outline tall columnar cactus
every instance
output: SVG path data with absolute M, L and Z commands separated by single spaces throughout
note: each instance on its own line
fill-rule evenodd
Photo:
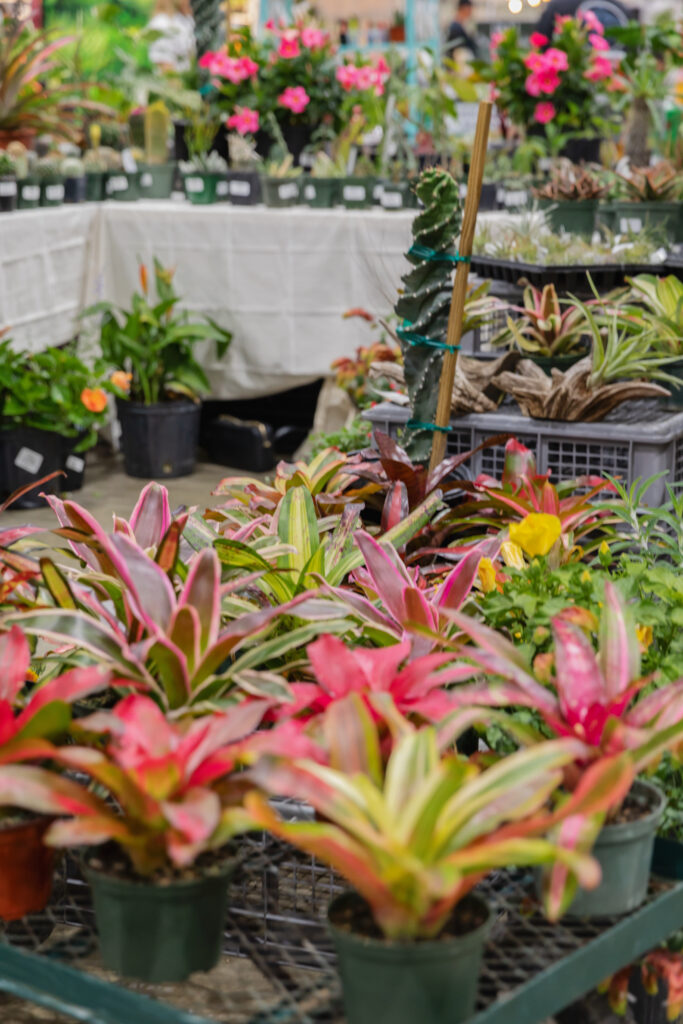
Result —
M 414 337 L 412 345 L 408 337 L 401 341 L 404 359 L 406 383 L 414 421 L 430 424 L 434 422 L 444 350 L 414 343 L 417 336 L 445 343 L 452 290 L 451 285 L 454 263 L 447 257 L 455 255 L 461 226 L 462 212 L 458 186 L 447 171 L 438 168 L 424 171 L 415 189 L 425 208 L 414 219 L 412 228 L 413 245 L 406 256 L 413 268 L 402 277 L 404 289 L 395 307 L 396 314 L 404 321 L 404 334 Z M 429 457 L 433 438 L 432 431 L 417 428 L 409 432 L 404 443 L 413 458 L 423 460 Z M 429 250 L 429 255 L 425 256 L 422 250 Z M 445 257 L 435 260 L 434 255 Z
M 162 164 L 166 162 L 168 155 L 168 141 L 171 118 L 167 107 L 161 100 L 149 105 L 144 115 L 144 132 L 145 154 L 147 162 L 151 164 Z
M 221 9 L 220 0 L 191 0 L 192 11 L 195 25 L 194 29 L 197 47 L 197 55 L 202 56 L 206 51 L 217 48 L 224 37 L 224 16 Z

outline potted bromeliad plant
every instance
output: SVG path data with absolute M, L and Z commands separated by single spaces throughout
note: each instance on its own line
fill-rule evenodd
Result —
M 508 866 L 553 865 L 566 869 L 567 879 L 545 902 L 550 917 L 560 916 L 575 879 L 592 888 L 600 876 L 587 852 L 606 810 L 627 791 L 633 775 L 626 759 L 603 759 L 588 770 L 571 797 L 559 794 L 564 770 L 570 767 L 578 747 L 575 741 L 548 742 L 510 756 L 483 771 L 451 749 L 456 732 L 444 726 L 413 728 L 388 699 L 369 711 L 357 693 L 329 707 L 324 728 L 331 765 L 304 759 L 263 756 L 249 774 L 262 792 L 271 796 L 290 796 L 310 803 L 318 814 L 317 822 L 284 822 L 263 794 L 255 791 L 245 796 L 245 808 L 255 827 L 261 827 L 332 866 L 353 888 L 331 903 L 328 917 L 338 957 L 348 1024 L 374 1024 L 378 1019 L 429 1024 L 466 1021 L 474 1010 L 480 961 L 491 922 L 487 904 L 472 889 L 490 871 Z M 575 847 L 548 838 L 569 816 L 581 827 Z M 378 718 L 383 713 L 390 725 L 390 738 Z
M 510 311 L 516 314 L 515 318 L 508 315 L 506 328 L 491 341 L 491 346 L 515 348 L 547 371 L 553 368 L 566 369 L 588 354 L 588 345 L 587 341 L 588 325 L 583 311 L 571 302 L 564 302 L 564 310 L 553 283 L 547 285 L 541 290 L 528 283 L 523 292 L 523 306 L 512 306 Z
M 456 611 L 447 614 L 474 643 L 462 652 L 472 664 L 472 675 L 484 673 L 490 678 L 459 688 L 453 695 L 454 703 L 470 710 L 473 704 L 496 708 L 530 708 L 537 725 L 519 726 L 513 714 L 492 712 L 492 720 L 523 745 L 541 743 L 546 736 L 571 737 L 582 745 L 573 769 L 565 774 L 569 787 L 596 761 L 607 755 L 627 754 L 637 773 L 655 765 L 666 750 L 675 750 L 683 741 L 683 679 L 642 693 L 650 680 L 641 678 L 641 657 L 638 635 L 629 610 L 611 582 L 606 580 L 601 621 L 577 608 L 566 609 L 551 620 L 555 654 L 530 668 L 522 652 L 498 632 Z M 646 898 L 655 835 L 664 810 L 665 798 L 659 787 L 640 778 L 635 780 L 625 799 L 615 804 L 595 842 L 594 853 L 602 868 L 602 882 L 592 893 L 579 893 L 571 906 L 572 915 L 586 917 L 618 915 L 635 910 Z M 540 514 L 533 529 L 543 532 L 556 516 Z M 593 631 L 599 635 L 599 650 L 594 651 Z
M 209 382 L 194 353 L 195 344 L 203 341 L 215 343 L 216 358 L 223 358 L 233 336 L 211 320 L 190 322 L 187 312 L 176 311 L 180 299 L 173 286 L 173 272 L 154 259 L 154 285 L 157 300 L 151 298 L 147 267 L 141 263 L 139 276 L 141 292 L 133 293 L 130 310 L 122 310 L 106 301 L 85 309 L 83 316 L 102 314 L 100 329 L 101 365 L 115 372 L 110 381 L 116 396 L 125 469 L 128 475 L 145 478 L 174 477 L 190 474 L 195 466 L 200 416 L 200 395 L 210 390 Z
M 51 758 L 57 744 L 66 740 L 71 722 L 71 703 L 107 687 L 110 675 L 99 667 L 77 668 L 39 685 L 30 667 L 31 654 L 28 642 L 18 626 L 14 627 L 0 636 L 0 663 L 2 683 L 0 690 L 0 708 L 3 723 L 0 735 L 0 772 L 6 771 L 11 778 L 12 766 L 25 762 L 41 762 Z M 38 802 L 26 808 L 20 792 L 8 784 L 1 799 L 0 822 L 0 919 L 13 920 L 43 910 L 48 901 L 52 886 L 54 853 L 42 842 L 55 808 Z M 64 781 L 55 774 L 53 791 L 56 800 L 63 792 Z
M 228 881 L 236 859 L 225 846 L 244 823 L 237 793 L 231 790 L 228 777 L 240 761 L 245 741 L 259 723 L 267 703 L 246 701 L 224 713 L 171 723 L 150 698 L 136 695 L 124 698 L 110 711 L 101 711 L 78 721 L 77 744 L 47 752 L 59 770 L 27 765 L 0 766 L 0 804 L 23 807 L 26 811 L 60 817 L 43 830 L 46 847 L 89 847 L 84 856 L 84 872 L 91 886 L 104 965 L 118 973 L 152 982 L 180 981 L 196 970 L 211 970 L 220 955 Z M 60 774 L 63 767 L 87 775 L 109 799 Z

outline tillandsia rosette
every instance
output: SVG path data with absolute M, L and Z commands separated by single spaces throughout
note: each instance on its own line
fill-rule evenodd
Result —
M 423 171 L 415 190 L 425 208 L 414 218 L 412 229 L 413 243 L 406 256 L 413 268 L 401 278 L 405 288 L 394 308 L 404 325 L 398 332 L 403 353 L 406 385 L 410 401 L 413 424 L 434 424 L 444 351 L 446 337 L 451 298 L 451 281 L 457 255 L 456 244 L 461 229 L 462 209 L 458 185 L 446 170 L 436 168 Z M 434 432 L 424 427 L 409 429 L 403 443 L 413 459 L 429 458 Z

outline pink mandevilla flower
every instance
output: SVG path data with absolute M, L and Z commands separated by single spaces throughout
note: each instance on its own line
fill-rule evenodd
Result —
M 257 132 L 259 128 L 259 115 L 258 111 L 245 107 L 236 107 L 235 112 L 228 118 L 227 123 L 228 128 L 235 129 L 241 136 Z
M 550 47 L 543 56 L 544 62 L 546 68 L 551 68 L 557 71 L 567 71 L 569 66 L 568 57 L 567 52 L 554 47 Z
M 523 63 L 530 71 L 534 72 L 539 70 L 545 66 L 545 63 L 543 55 L 537 52 L 532 52 L 525 57 Z
M 301 35 L 301 42 L 303 46 L 311 50 L 322 49 L 326 44 L 329 38 L 327 33 L 319 29 L 309 26 L 302 28 Z
M 294 87 L 287 87 L 284 91 L 278 98 L 278 104 L 289 109 L 296 114 L 303 112 L 310 102 L 310 98 L 303 86 L 296 86 Z
M 588 38 L 594 50 L 605 51 L 610 50 L 610 44 L 603 36 L 597 33 L 591 33 Z
M 613 68 L 609 59 L 602 57 L 595 57 L 592 66 L 586 72 L 584 77 L 590 81 L 597 82 L 610 78 L 613 72 Z
M 578 17 L 595 33 L 601 36 L 604 36 L 604 27 L 593 11 L 583 11 L 578 13 Z
M 499 46 L 505 37 L 505 33 L 501 31 L 497 31 L 492 34 L 490 41 L 490 52 L 492 57 L 496 55 Z
M 537 103 L 534 113 L 534 117 L 537 123 L 546 124 L 553 120 L 556 114 L 556 109 L 553 103 L 548 101 Z
M 285 59 L 297 58 L 300 54 L 299 35 L 297 29 L 288 29 L 281 34 L 278 52 L 279 57 Z
M 354 65 L 350 64 L 343 64 L 336 67 L 335 77 L 345 91 L 350 91 L 355 87 L 357 75 L 359 69 Z
M 537 48 L 541 48 L 549 44 L 549 38 L 542 33 L 536 31 L 531 34 L 530 38 L 530 42 L 532 46 Z

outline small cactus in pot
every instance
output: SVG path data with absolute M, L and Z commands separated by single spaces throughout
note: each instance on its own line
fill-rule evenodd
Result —
M 64 181 L 60 159 L 52 156 L 44 156 L 35 162 L 34 173 L 40 185 L 41 191 L 40 206 L 57 206 L 63 203 L 65 194 Z

